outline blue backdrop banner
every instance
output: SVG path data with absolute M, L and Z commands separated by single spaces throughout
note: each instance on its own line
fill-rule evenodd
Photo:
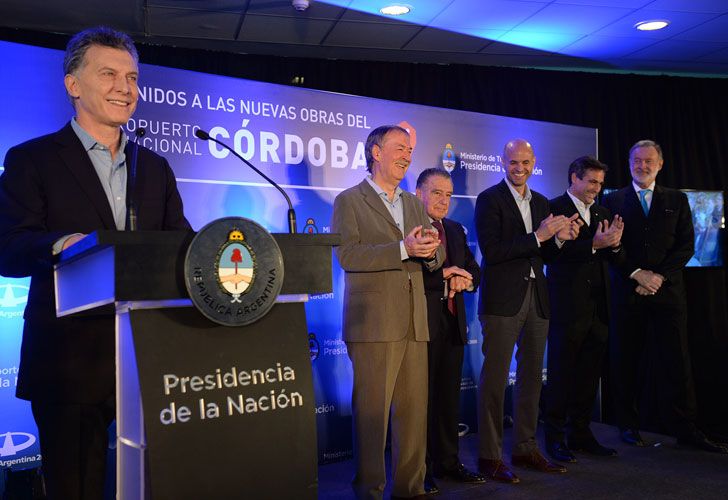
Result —
M 177 177 L 187 216 L 196 230 L 217 217 L 238 216 L 254 219 L 272 232 L 287 232 L 286 203 L 278 193 L 227 151 L 213 143 L 200 141 L 193 133 L 199 128 L 227 144 L 288 190 L 298 214 L 299 232 L 328 233 L 334 197 L 342 190 L 360 182 L 366 174 L 364 143 L 370 130 L 382 124 L 406 122 L 417 134 L 413 162 L 401 187 L 412 192 L 418 174 L 426 168 L 441 166 L 452 172 L 455 189 L 450 215 L 468 229 L 468 244 L 480 260 L 473 228 L 474 203 L 479 192 L 503 179 L 500 156 L 504 143 L 515 137 L 527 138 L 534 146 L 538 162 L 528 185 L 551 198 L 566 190 L 568 164 L 578 156 L 597 153 L 597 130 L 317 91 L 146 65 L 140 66 L 140 98 L 138 110 L 125 128 L 130 135 L 140 127 L 147 129 L 141 144 L 167 157 Z M 351 457 L 350 402 L 352 373 L 345 345 L 341 339 L 343 273 L 335 262 L 333 293 L 311 297 L 306 306 L 315 391 L 320 462 Z M 2 94 L 11 97 L 0 109 L 0 159 L 15 144 L 60 129 L 73 114 L 63 87 L 62 52 L 0 41 L 0 58 L 14 74 L 0 82 Z M 0 278 L 0 465 L 35 465 L 39 456 L 37 438 L 28 404 L 14 399 L 14 378 L 18 364 L 22 326 L 21 314 L 27 292 L 28 281 Z M 480 328 L 476 313 L 477 294 L 466 297 L 470 330 L 462 381 L 462 433 L 475 430 L 475 386 L 482 361 Z

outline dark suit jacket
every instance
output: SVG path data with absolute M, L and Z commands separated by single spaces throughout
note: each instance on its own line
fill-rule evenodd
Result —
M 332 221 L 332 231 L 341 234 L 342 242 L 335 250 L 340 265 L 345 271 L 345 282 L 343 316 L 343 339 L 348 342 L 392 342 L 402 340 L 407 335 L 410 321 L 414 323 L 415 338 L 419 341 L 429 341 L 422 273 L 423 259 L 401 259 L 400 242 L 416 225 L 432 228 L 422 202 L 412 194 L 405 191 L 402 195 L 404 222 L 405 227 L 400 230 L 378 194 L 366 179 L 336 196 L 334 203 Z M 430 270 L 442 266 L 444 252 L 440 247 L 434 260 L 424 263 Z M 409 287 L 412 287 L 413 307 L 410 311 Z
M 478 314 L 506 316 L 515 316 L 524 301 L 531 267 L 535 273 L 537 294 L 541 316 L 548 319 L 549 315 L 549 304 L 546 280 L 543 270 L 544 257 L 549 257 L 557 252 L 553 237 L 539 246 L 534 235 L 527 232 L 520 212 L 505 179 L 499 183 L 481 192 L 476 201 L 475 214 L 475 222 L 480 250 L 483 256 L 482 267 L 482 280 L 484 285 L 481 289 Z M 549 202 L 544 196 L 532 190 L 530 205 L 533 232 L 537 229 L 542 221 L 549 213 Z
M 611 223 L 612 217 L 609 210 L 594 203 L 590 208 L 590 225 L 583 224 L 576 240 L 566 242 L 559 253 L 548 264 L 547 274 L 552 320 L 564 321 L 579 313 L 591 299 L 591 288 L 598 282 L 605 290 L 605 299 L 609 297 L 610 284 L 608 275 L 607 262 L 620 262 L 624 254 L 623 250 L 616 252 L 611 248 L 604 248 L 592 253 L 592 244 L 599 222 L 606 220 Z M 570 217 L 579 211 L 568 194 L 564 194 L 549 201 L 552 214 Z M 607 300 L 607 311 L 609 311 L 609 300 Z
M 88 233 L 101 229 L 116 229 L 109 203 L 92 163 L 69 123 L 58 132 L 34 139 L 9 150 L 4 163 L 5 170 L 0 179 L 0 274 L 15 277 L 31 276 L 31 287 L 24 316 L 25 320 L 17 396 L 26 399 L 42 399 L 63 402 L 94 403 L 109 397 L 114 391 L 114 316 L 93 316 L 82 318 L 56 318 L 52 268 L 52 244 L 62 236 L 74 233 Z M 189 229 L 173 174 L 166 159 L 140 146 L 137 171 L 138 229 L 150 230 Z M 126 149 L 126 158 L 131 158 L 131 144 Z
M 465 232 L 461 224 L 446 218 L 442 220 L 447 241 L 447 266 L 457 266 L 472 274 L 474 289 L 478 287 L 480 280 L 480 272 L 479 267 L 467 243 Z M 445 266 L 433 272 L 425 272 L 423 277 L 427 304 L 430 340 L 435 340 L 448 333 L 439 331 L 442 324 L 440 320 L 444 310 L 442 297 L 444 291 L 443 270 Z M 463 294 L 458 292 L 454 297 L 458 322 L 459 338 L 463 345 L 467 342 L 467 320 Z
M 633 302 L 638 297 L 634 291 L 638 283 L 628 277 L 637 268 L 654 271 L 664 276 L 666 280 L 654 298 L 658 302 L 665 301 L 669 302 L 685 300 L 682 271 L 694 252 L 694 232 L 691 213 L 686 194 L 656 184 L 649 213 L 645 216 L 637 194 L 631 184 L 626 187 L 606 196 L 603 204 L 613 213 L 621 215 L 626 223 L 621 243 L 625 251 L 625 260 L 618 265 L 610 265 L 610 274 L 614 281 L 614 298 L 621 301 Z

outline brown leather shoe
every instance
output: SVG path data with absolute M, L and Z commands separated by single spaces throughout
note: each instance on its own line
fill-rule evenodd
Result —
M 478 471 L 487 477 L 486 478 L 505 483 L 515 484 L 520 482 L 520 480 L 505 464 L 501 459 L 486 459 L 478 458 Z
M 565 466 L 551 462 L 544 457 L 538 450 L 534 450 L 526 455 L 512 455 L 511 462 L 513 466 L 531 468 L 541 472 L 550 473 L 566 473 L 567 469 Z

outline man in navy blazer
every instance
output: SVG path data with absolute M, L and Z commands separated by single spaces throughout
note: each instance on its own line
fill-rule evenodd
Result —
M 419 174 L 416 185 L 416 194 L 422 201 L 432 224 L 438 231 L 441 244 L 445 249 L 445 259 L 442 269 L 423 272 L 430 338 L 428 345 L 428 421 L 427 444 L 427 472 L 425 478 L 425 492 L 432 493 L 440 491 L 433 478 L 444 477 L 466 483 L 481 483 L 486 480 L 482 475 L 467 469 L 459 460 L 459 424 L 460 392 L 464 347 L 467 343 L 467 319 L 463 292 L 474 292 L 479 283 L 480 269 L 467 243 L 464 227 L 459 223 L 447 218 L 453 189 L 453 184 L 450 175 L 445 169 L 429 168 Z
M 560 461 L 577 462 L 573 449 L 600 456 L 612 456 L 617 454 L 616 450 L 599 445 L 590 428 L 591 414 L 607 348 L 609 308 L 609 281 L 606 262 L 617 261 L 623 254 L 620 241 L 624 225 L 619 215 L 612 217 L 607 209 L 595 203 L 603 184 L 607 166 L 593 157 L 584 156 L 572 161 L 568 171 L 569 187 L 564 194 L 549 201 L 552 214 L 570 216 L 577 214 L 584 223 L 576 240 L 564 244 L 563 248 L 548 265 L 547 278 L 551 310 L 548 337 L 547 370 L 548 381 L 545 390 L 544 418 L 545 422 L 546 450 L 552 458 Z
M 516 383 L 514 389 L 514 429 L 511 461 L 513 465 L 532 468 L 546 473 L 564 473 L 567 468 L 549 461 L 539 452 L 535 437 L 542 378 L 543 358 L 548 330 L 549 304 L 545 276 L 543 272 L 544 258 L 556 252 L 563 241 L 574 239 L 580 230 L 576 214 L 570 218 L 550 214 L 548 200 L 542 195 L 531 190 L 526 183 L 537 161 L 531 144 L 523 139 L 514 139 L 505 145 L 502 160 L 506 176 L 500 183 L 480 193 L 476 201 L 475 222 L 480 249 L 483 257 L 479 315 L 482 327 L 484 360 L 479 381 L 478 398 L 479 470 L 488 477 L 501 482 L 516 483 L 520 480 L 502 461 L 503 415 L 504 398 L 514 346 L 518 344 Z
M 656 177 L 663 165 L 662 149 L 655 141 L 641 140 L 631 147 L 629 157 L 632 184 L 606 196 L 604 204 L 611 212 L 622 216 L 625 225 L 622 241 L 626 259 L 622 264 L 609 266 L 613 283 L 613 302 L 612 329 L 610 333 L 610 369 L 614 391 L 616 416 L 623 441 L 638 446 L 646 446 L 639 432 L 638 395 L 638 373 L 643 354 L 647 348 L 656 354 L 665 373 L 665 384 L 660 388 L 668 394 L 664 399 L 669 419 L 668 425 L 681 444 L 720 453 L 728 453 L 728 449 L 709 440 L 696 426 L 696 404 L 687 339 L 687 313 L 686 294 L 683 281 L 683 269 L 694 253 L 694 231 L 691 212 L 686 195 L 680 191 L 656 185 Z M 651 327 L 654 334 L 651 339 L 647 334 Z
M 4 162 L 5 171 L 0 178 L 0 274 L 13 277 L 32 276 L 25 317 L 17 396 L 30 401 L 38 429 L 48 499 L 97 499 L 103 496 L 108 427 L 115 414 L 114 316 L 55 317 L 52 257 L 90 232 L 101 229 L 122 230 L 126 228 L 126 204 L 129 191 L 127 167 L 134 148 L 121 130 L 136 109 L 138 68 L 136 50 L 129 36 L 106 28 L 93 28 L 75 35 L 68 44 L 64 64 L 66 89 L 75 111 L 75 117 L 59 131 L 10 148 Z M 166 160 L 149 150 L 139 147 L 136 192 L 139 230 L 189 229 L 173 174 Z

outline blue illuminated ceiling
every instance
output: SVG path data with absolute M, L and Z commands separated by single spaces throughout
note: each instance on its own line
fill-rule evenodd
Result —
M 311 57 L 537 67 L 546 67 L 704 74 L 728 76 L 728 0 L 401 0 L 312 0 L 309 9 L 303 13 L 293 10 L 290 0 L 114 0 L 115 9 L 109 9 L 107 0 L 2 0 L 0 25 L 34 30 L 71 32 L 90 24 L 109 24 L 150 42 L 240 52 Z M 379 8 L 392 3 L 403 3 L 412 7 L 410 14 L 394 18 L 380 15 Z M 654 19 L 668 20 L 670 24 L 661 31 L 642 32 L 633 28 L 637 22 Z

